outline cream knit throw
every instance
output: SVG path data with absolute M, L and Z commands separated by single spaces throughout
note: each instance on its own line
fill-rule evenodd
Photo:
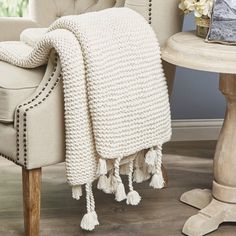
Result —
M 115 193 L 117 202 L 127 199 L 127 204 L 137 205 L 141 198 L 137 192 L 133 190 L 132 181 L 141 182 L 154 174 L 150 185 L 156 188 L 163 188 L 163 180 L 161 166 L 162 155 L 161 150 L 162 144 L 170 139 L 171 132 L 169 103 L 166 82 L 161 65 L 160 50 L 155 34 L 144 18 L 137 13 L 127 8 L 116 8 L 93 13 L 89 13 L 77 16 L 67 16 L 56 21 L 33 48 L 26 45 L 22 48 L 13 43 L 0 43 L 0 59 L 21 67 L 32 68 L 46 63 L 51 49 L 54 48 L 58 54 L 61 62 L 64 91 L 66 139 L 66 162 L 68 182 L 73 188 L 73 197 L 79 199 L 82 194 L 81 185 L 86 184 L 87 213 L 82 220 L 81 227 L 88 230 L 93 230 L 98 223 L 92 191 L 92 182 L 99 177 L 98 187 L 108 193 Z M 129 192 L 127 196 L 120 175 L 120 171 L 127 173 L 129 180 Z M 120 161 L 124 161 L 127 158 L 126 170 L 119 169 Z M 144 160 L 145 149 L 149 149 Z M 109 177 L 105 176 L 109 170 Z

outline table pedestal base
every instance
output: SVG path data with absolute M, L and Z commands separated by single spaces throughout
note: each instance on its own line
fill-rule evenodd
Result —
M 185 203 L 194 207 L 201 209 L 197 214 L 189 218 L 186 222 L 183 228 L 183 233 L 189 236 L 202 236 L 211 232 L 217 229 L 221 223 L 226 222 L 236 222 L 236 204 L 229 203 L 225 203 L 217 200 L 213 198 L 210 190 L 204 189 L 205 190 L 196 189 L 191 191 L 187 192 L 182 195 L 180 200 Z
M 222 129 L 218 140 L 214 160 L 214 178 L 212 191 L 208 190 L 201 190 L 199 189 L 190 191 L 182 195 L 181 201 L 197 208 L 201 209 L 198 214 L 193 216 L 188 219 L 183 228 L 183 233 L 189 236 L 202 236 L 217 229 L 222 222 L 236 222 L 236 75 L 232 74 L 220 74 L 220 89 L 227 101 L 227 109 Z
M 196 208 L 198 209 L 202 209 L 206 207 L 211 201 L 212 199 L 212 195 L 211 190 L 207 189 L 196 189 L 189 191 L 181 195 L 180 201 L 186 204 Z

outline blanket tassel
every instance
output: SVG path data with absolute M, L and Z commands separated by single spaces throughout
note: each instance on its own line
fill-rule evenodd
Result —
M 129 183 L 129 188 L 130 192 L 128 193 L 126 203 L 131 205 L 138 205 L 140 203 L 141 199 L 141 198 L 138 192 L 133 189 L 133 173 L 134 163 L 133 163 L 134 161 L 133 160 L 129 162 L 129 173 L 128 177 Z
M 120 168 L 119 170 L 120 166 L 120 162 L 121 158 L 117 158 L 115 161 L 115 175 L 117 182 L 117 186 L 115 194 L 115 197 L 116 201 L 120 202 L 121 201 L 125 200 L 127 198 L 127 194 L 126 196 L 124 185 L 120 176 L 120 172 L 119 174 Z
M 161 146 L 158 146 L 156 151 L 157 153 L 158 158 L 156 159 L 155 166 L 155 172 L 152 177 L 150 184 L 150 186 L 154 188 L 155 189 L 161 189 L 163 188 L 165 183 L 162 172 L 162 150 Z
M 82 229 L 86 230 L 91 231 L 95 229 L 95 226 L 99 225 L 97 214 L 95 210 L 95 202 L 94 197 L 92 191 L 92 185 L 93 184 L 90 183 L 86 184 L 86 194 L 87 208 L 87 212 L 83 217 L 80 225 Z
M 73 186 L 72 189 L 72 197 L 77 200 L 80 200 L 80 198 L 82 195 L 82 186 L 80 185 L 75 185 L 77 186 Z
M 106 175 L 101 175 L 98 180 L 97 187 L 98 189 L 103 191 L 106 192 L 108 188 L 108 179 Z
M 104 191 L 106 193 L 110 192 L 108 191 L 109 187 L 109 181 L 106 175 L 107 173 L 107 165 L 105 160 L 101 158 L 100 158 L 98 162 L 97 170 L 97 174 L 99 177 L 98 181 L 97 186 L 98 189 Z
M 102 175 L 106 175 L 107 173 L 107 166 L 106 162 L 103 158 L 99 158 L 97 169 L 97 174 L 98 176 Z
M 156 161 L 158 157 L 157 155 L 157 151 L 155 150 L 153 149 L 155 148 L 151 148 L 146 154 L 145 157 L 145 161 L 148 166 L 153 167 L 155 166 Z

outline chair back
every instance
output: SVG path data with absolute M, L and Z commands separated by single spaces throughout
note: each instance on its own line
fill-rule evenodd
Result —
M 53 22 L 57 19 L 63 16 L 70 15 L 74 15 L 81 14 L 87 12 L 96 11 L 108 8 L 115 7 L 128 7 L 140 13 L 152 26 L 156 33 L 161 47 L 163 47 L 168 38 L 182 29 L 183 18 L 178 8 L 178 4 L 181 0 L 29 0 L 29 9 L 30 17 L 42 27 L 47 27 Z M 168 86 L 169 94 L 171 94 L 175 72 L 176 67 L 165 62 L 163 62 L 164 70 L 166 75 Z
M 96 11 L 112 7 L 123 7 L 124 5 L 133 9 L 137 11 L 145 17 L 152 25 L 158 37 L 160 44 L 163 45 L 168 38 L 175 33 L 181 30 L 182 24 L 182 17 L 180 16 L 180 12 L 177 7 L 179 0 L 29 0 L 29 7 L 30 17 L 35 21 L 42 27 L 47 27 L 53 22 L 57 19 L 63 16 L 70 15 L 75 15 L 91 11 Z

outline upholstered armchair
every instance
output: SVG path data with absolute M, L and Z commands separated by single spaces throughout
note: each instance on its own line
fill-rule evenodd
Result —
M 13 66 L 4 62 L 0 62 L 0 152 L 1 156 L 10 160 L 22 167 L 23 173 L 23 183 L 25 226 L 25 234 L 28 236 L 39 236 L 41 168 L 46 166 L 64 162 L 65 157 L 63 105 L 62 83 L 59 78 L 60 72 L 60 68 L 59 64 L 54 71 L 54 59 L 52 56 L 49 61 L 48 65 L 33 69 L 24 69 Z M 0 41 L 4 41 L 19 40 L 20 34 L 25 28 L 43 27 L 47 27 L 54 21 L 63 15 L 80 14 L 90 11 L 95 11 L 112 7 L 122 7 L 125 5 L 141 13 L 153 27 L 162 47 L 166 40 L 181 29 L 181 18 L 177 9 L 178 0 L 78 0 L 29 0 L 29 19 L 9 18 L 0 18 L 0 32 L 5 32 L 0 34 Z M 169 85 L 169 92 L 171 90 L 175 67 L 168 64 L 163 64 Z M 45 74 L 50 74 L 52 79 L 53 83 L 45 79 Z

